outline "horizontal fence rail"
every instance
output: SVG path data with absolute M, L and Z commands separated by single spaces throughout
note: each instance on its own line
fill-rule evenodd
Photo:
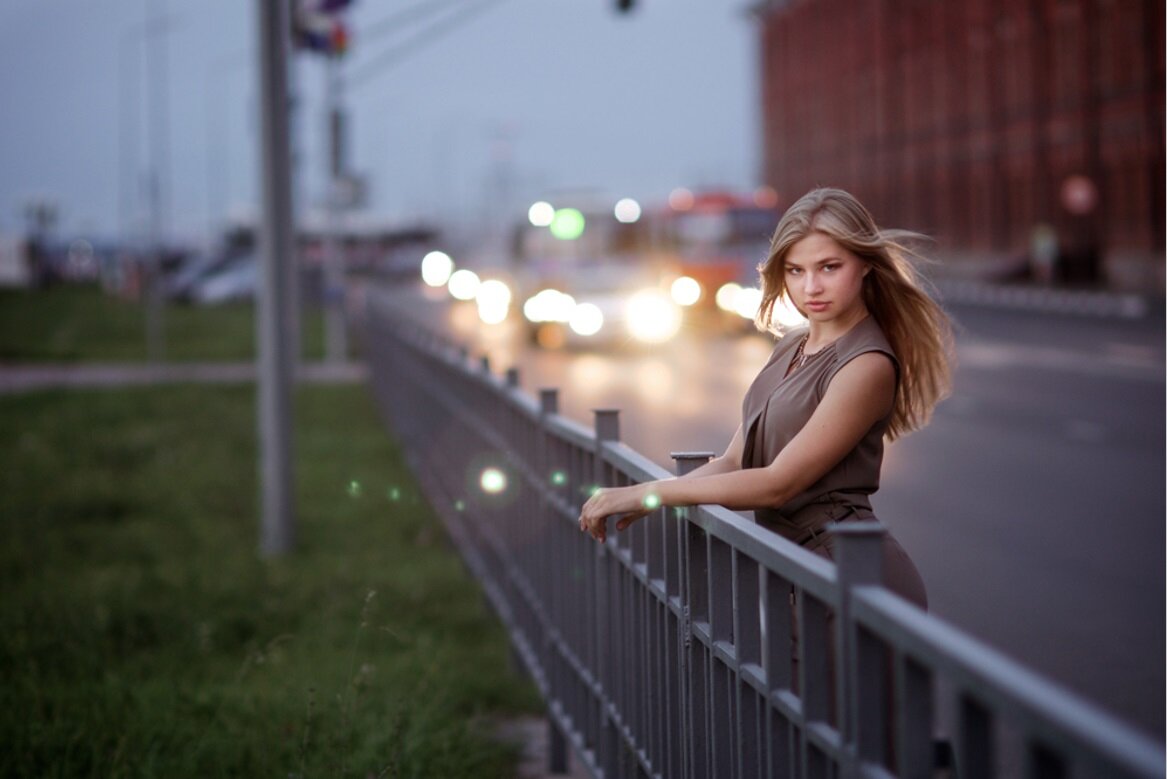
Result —
M 399 317 L 388 300 L 371 292 L 364 313 L 373 390 L 430 502 L 510 634 L 514 649 L 549 705 L 551 771 L 564 772 L 569 744 L 591 776 L 608 778 L 897 777 L 1164 777 L 1164 747 L 880 587 L 882 528 L 874 522 L 837 525 L 836 565 L 720 507 L 663 508 L 601 544 L 577 529 L 580 506 L 597 486 L 620 486 L 670 474 L 620 442 L 617 412 L 597 410 L 594 431 L 559 415 L 556 390 L 541 390 L 537 400 L 522 392 L 515 370 L 496 377 L 487 362 Z M 680 473 L 707 460 L 710 454 L 675 455 Z

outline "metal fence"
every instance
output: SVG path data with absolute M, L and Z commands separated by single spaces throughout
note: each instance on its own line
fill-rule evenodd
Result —
M 594 431 L 558 415 L 556 390 L 540 390 L 538 402 L 520 390 L 517 372 L 495 377 L 487 362 L 395 316 L 392 305 L 372 294 L 366 308 L 367 347 L 374 390 L 428 498 L 505 625 L 518 655 L 549 705 L 552 772 L 564 772 L 569 744 L 595 777 L 926 777 L 1164 777 L 1164 747 L 880 587 L 882 528 L 876 523 L 843 524 L 837 530 L 836 565 L 778 537 L 735 513 L 716 507 L 662 509 L 601 545 L 577 529 L 578 508 L 596 485 L 622 485 L 670 474 L 620 442 L 616 411 L 597 411 Z M 679 471 L 705 460 L 706 455 L 678 456 Z

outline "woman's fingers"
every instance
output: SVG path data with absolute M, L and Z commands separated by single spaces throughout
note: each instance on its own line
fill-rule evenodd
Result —
M 621 531 L 625 529 L 635 522 L 647 516 L 650 512 L 650 511 L 646 509 L 627 514 L 616 523 L 617 530 Z

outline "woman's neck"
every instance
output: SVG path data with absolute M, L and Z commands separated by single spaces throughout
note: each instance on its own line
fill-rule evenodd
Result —
M 869 315 L 866 306 L 860 305 L 847 314 L 826 322 L 820 322 L 810 321 L 808 335 L 804 348 L 806 353 L 812 354 L 832 343 L 850 330 Z

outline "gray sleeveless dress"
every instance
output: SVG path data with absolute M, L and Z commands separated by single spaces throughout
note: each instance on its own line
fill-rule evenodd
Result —
M 831 380 L 846 363 L 865 352 L 881 352 L 899 366 L 893 351 L 874 317 L 868 316 L 831 344 L 812 355 L 805 365 L 786 375 L 806 328 L 797 328 L 782 337 L 744 397 L 742 411 L 744 438 L 742 468 L 766 467 L 806 424 L 825 394 Z M 883 455 L 883 442 L 891 414 L 875 423 L 854 449 L 813 485 L 781 506 L 754 509 L 757 523 L 806 548 L 830 558 L 834 539 L 823 530 L 831 522 L 876 519 L 869 498 L 878 488 Z M 889 534 L 885 543 L 884 578 L 888 587 L 921 606 L 926 606 L 925 588 L 916 568 L 898 542 Z

